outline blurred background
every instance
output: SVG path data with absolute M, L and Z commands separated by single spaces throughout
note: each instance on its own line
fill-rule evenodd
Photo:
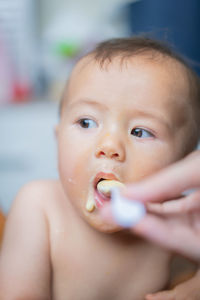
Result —
M 189 59 L 194 69 L 200 74 L 200 41 L 199 37 L 200 25 L 200 0 L 139 0 L 135 1 L 121 0 L 6 0 L 0 0 L 0 208 L 7 213 L 14 198 L 20 187 L 31 180 L 57 177 L 56 148 L 54 129 L 58 120 L 58 105 L 64 85 L 75 62 L 98 42 L 111 37 L 121 37 L 141 33 L 147 33 L 153 37 L 170 42 L 181 54 Z

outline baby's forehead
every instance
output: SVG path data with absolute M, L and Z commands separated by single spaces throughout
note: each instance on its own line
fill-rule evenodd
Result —
M 135 91 L 139 92 L 137 95 L 138 99 L 137 103 L 144 106 L 145 102 L 149 109 L 154 109 L 156 104 L 157 109 L 166 107 L 166 113 L 177 119 L 177 110 L 187 110 L 188 105 L 189 91 L 186 76 L 184 75 L 184 70 L 172 60 L 155 60 L 141 56 L 134 57 L 134 60 L 128 60 L 126 64 L 123 65 L 119 57 L 102 67 L 93 57 L 89 56 L 90 57 L 85 57 L 78 62 L 73 70 L 69 81 L 66 87 L 65 96 L 63 100 L 66 105 L 74 102 L 76 98 L 81 99 L 101 99 L 102 102 L 106 102 L 106 97 L 104 97 L 104 89 L 106 92 L 110 88 L 106 83 L 114 80 L 112 76 L 111 80 L 110 77 L 115 71 L 119 73 L 118 79 L 114 87 L 112 86 L 113 97 L 117 96 L 116 90 L 119 90 L 119 95 L 125 86 L 131 87 L 131 91 L 135 94 Z M 91 88 L 96 72 L 102 71 L 103 76 L 108 80 L 103 80 L 99 83 L 95 78 L 95 85 L 98 88 Z M 135 72 L 132 77 L 128 76 L 125 76 L 125 80 L 120 80 L 121 72 L 125 72 L 133 68 L 138 68 L 139 72 Z M 139 76 L 146 76 L 146 81 L 147 83 L 140 88 L 140 78 L 134 79 L 134 75 Z M 150 94 L 146 93 L 140 92 L 143 88 L 149 91 Z M 154 98 L 154 102 L 151 103 L 150 99 Z M 127 99 L 131 97 L 129 92 Z M 120 103 L 126 101 L 124 98 Z M 145 72 L 148 72 L 147 77 Z M 133 95 L 133 102 L 135 98 Z M 128 84 L 127 81 L 131 81 Z M 149 97 L 145 96 L 148 94 Z M 134 89 L 132 86 L 133 83 Z
M 108 71 L 114 69 L 117 71 L 125 72 L 136 67 L 148 65 L 154 66 L 156 69 L 158 66 L 166 72 L 173 73 L 175 72 L 180 74 L 183 76 L 187 76 L 186 67 L 180 62 L 174 58 L 167 56 L 162 55 L 164 54 L 158 54 L 156 55 L 150 52 L 148 53 L 136 54 L 132 56 L 127 56 L 117 55 L 111 59 L 107 58 L 108 59 L 100 60 L 96 59 L 94 55 L 90 54 L 83 57 L 77 62 L 72 71 L 70 76 L 69 81 L 76 76 L 82 74 L 84 75 L 84 71 L 88 71 L 88 69 L 94 69 L 94 66 L 97 70 Z
M 111 77 L 115 73 L 119 73 L 119 76 L 123 77 L 125 73 L 129 74 L 136 69 L 141 69 L 144 71 L 138 73 L 137 76 L 143 76 L 148 73 L 152 79 L 152 81 L 155 80 L 159 82 L 163 81 L 163 76 L 167 77 L 174 80 L 174 88 L 178 87 L 183 89 L 186 94 L 189 88 L 190 88 L 190 84 L 187 72 L 186 67 L 179 62 L 174 59 L 170 57 L 158 56 L 140 54 L 142 55 L 135 55 L 131 57 L 124 58 L 120 56 L 116 56 L 111 60 L 105 60 L 104 62 L 96 60 L 94 56 L 90 54 L 86 56 L 79 60 L 72 71 L 70 77 L 66 86 L 66 91 L 69 91 L 70 88 L 76 84 L 78 80 L 83 80 L 86 78 L 86 74 L 92 74 L 92 76 L 88 77 L 90 80 L 98 74 L 96 73 L 102 72 L 102 74 L 110 74 Z M 159 70 L 159 76 L 153 76 L 156 72 L 156 70 Z M 127 81 L 133 80 L 133 78 L 127 76 Z

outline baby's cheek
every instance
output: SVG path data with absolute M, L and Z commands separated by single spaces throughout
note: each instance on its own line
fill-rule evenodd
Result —
M 156 151 L 144 151 L 142 154 L 142 150 L 139 156 L 132 156 L 132 161 L 127 168 L 127 176 L 128 174 L 127 181 L 129 182 L 133 181 L 137 181 L 159 170 L 172 163 L 176 160 L 174 155 L 167 147 L 165 148 L 161 148 Z
M 60 160 L 59 165 L 60 175 L 65 178 L 63 179 L 66 181 L 70 184 L 72 185 L 76 185 L 80 186 L 83 185 L 86 180 L 88 176 L 87 176 L 89 169 L 89 159 L 92 155 L 89 155 L 88 151 L 82 151 L 80 146 L 79 149 L 73 149 L 69 147 L 69 149 L 61 153 L 60 154 Z

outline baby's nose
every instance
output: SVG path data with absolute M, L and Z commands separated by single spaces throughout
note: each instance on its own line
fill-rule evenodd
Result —
M 102 138 L 101 138 L 97 146 L 97 148 L 95 154 L 97 158 L 101 158 L 105 157 L 110 159 L 114 159 L 118 161 L 124 161 L 125 159 L 125 147 L 122 140 L 121 140 L 117 137 L 114 135 L 106 133 Z

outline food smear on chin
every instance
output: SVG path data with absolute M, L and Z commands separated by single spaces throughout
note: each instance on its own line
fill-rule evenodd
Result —
M 90 191 L 88 197 L 88 199 L 86 203 L 86 210 L 89 212 L 93 212 L 95 208 L 94 198 L 94 194 L 93 191 Z

